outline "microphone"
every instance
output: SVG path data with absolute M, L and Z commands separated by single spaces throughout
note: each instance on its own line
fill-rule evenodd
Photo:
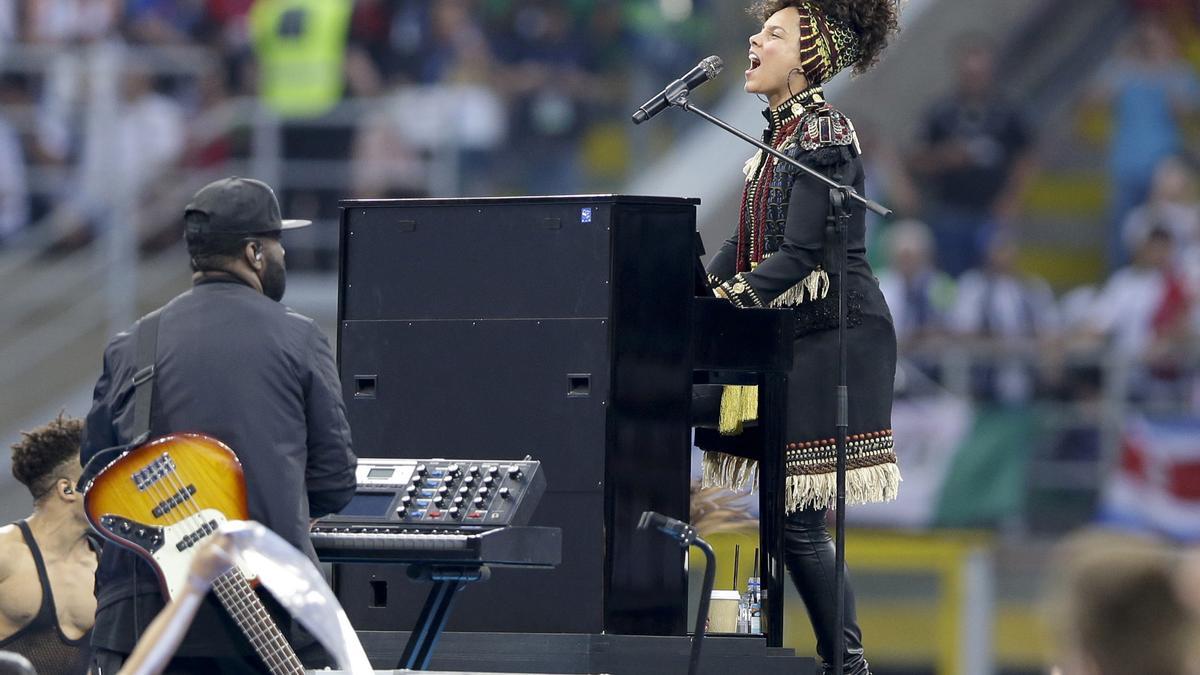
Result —
M 671 105 L 673 100 L 681 94 L 685 93 L 714 78 L 723 68 L 723 61 L 717 56 L 713 55 L 704 59 L 695 67 L 681 78 L 671 83 L 659 93 L 650 99 L 632 114 L 632 120 L 636 125 L 646 121 Z
M 715 582 L 716 559 L 712 547 L 700 537 L 694 528 L 688 523 L 657 512 L 647 510 L 642 513 L 638 525 L 638 530 L 656 529 L 667 535 L 684 549 L 694 545 L 701 549 L 706 559 L 705 569 L 701 594 L 696 613 L 694 636 L 691 647 L 688 671 L 688 675 L 694 675 L 698 672 L 702 641 L 706 631 L 706 622 L 710 600 Z M 717 60 L 718 68 L 721 61 Z
M 644 530 L 652 528 L 661 531 L 684 546 L 695 543 L 698 537 L 696 531 L 687 523 L 653 511 L 644 511 L 639 520 L 638 529 Z

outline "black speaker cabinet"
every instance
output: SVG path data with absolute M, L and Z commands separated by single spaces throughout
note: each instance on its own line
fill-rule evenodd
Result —
M 649 509 L 687 520 L 689 499 L 689 440 L 687 419 L 692 377 L 689 337 L 695 267 L 695 200 L 618 196 L 348 201 L 342 204 L 338 348 L 339 367 L 356 453 L 361 457 L 519 459 L 527 455 L 543 462 L 548 488 L 530 524 L 562 527 L 564 537 L 563 564 L 554 571 L 495 570 L 490 581 L 469 585 L 458 600 L 447 629 L 455 631 L 543 632 L 681 635 L 685 632 L 686 578 L 681 547 L 659 534 L 635 529 L 640 513 Z M 357 630 L 410 630 L 428 587 L 406 579 L 404 568 L 384 565 L 340 565 L 335 578 L 338 594 Z

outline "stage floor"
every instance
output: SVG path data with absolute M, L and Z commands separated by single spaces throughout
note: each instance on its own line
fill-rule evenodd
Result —
M 691 649 L 690 639 L 681 637 L 637 636 L 580 634 L 460 633 L 448 632 L 441 636 L 430 665 L 432 670 L 468 673 L 505 673 L 577 675 L 599 673 L 622 675 L 669 675 L 686 673 Z M 746 636 L 710 636 L 705 638 L 701 656 L 700 673 L 707 675 L 730 675 L 734 673 L 754 673 L 764 675 L 810 675 L 816 672 L 815 659 L 796 656 L 791 648 L 768 649 L 763 638 Z M 408 632 L 363 631 L 358 634 L 375 668 L 386 668 L 396 666 L 409 636 Z M 382 671 L 387 673 L 408 671 Z

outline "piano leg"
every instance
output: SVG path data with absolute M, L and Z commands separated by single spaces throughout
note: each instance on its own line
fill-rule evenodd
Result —
M 434 582 L 404 651 L 398 668 L 412 670 L 427 670 L 434 649 L 449 617 L 451 606 L 456 594 L 465 583 L 487 579 L 488 568 L 438 568 L 426 569 L 410 568 L 409 577 L 426 578 Z
M 760 547 L 763 552 L 761 574 L 765 593 L 763 597 L 765 625 L 764 631 L 768 647 L 782 647 L 785 583 L 783 559 L 784 479 L 784 463 L 783 450 L 786 434 L 786 397 L 787 377 L 786 373 L 762 373 L 760 377 L 760 418 L 763 445 L 760 466 Z

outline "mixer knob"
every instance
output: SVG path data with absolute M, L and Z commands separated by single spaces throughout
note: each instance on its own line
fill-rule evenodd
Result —
M 402 507 L 396 510 L 396 514 L 398 518 L 405 518 L 407 514 L 407 508 Z
M 487 468 L 488 475 L 494 478 L 498 476 L 500 469 L 498 465 L 492 465 Z
M 401 504 L 405 506 L 406 507 L 411 504 L 412 500 L 412 497 L 407 495 L 401 498 Z
M 485 501 L 484 497 L 480 496 L 481 497 L 476 497 L 473 501 L 474 506 L 478 507 L 482 507 L 484 505 Z
M 450 488 L 444 485 L 437 489 L 437 494 L 443 497 L 449 492 Z
M 413 484 L 415 485 L 409 485 L 406 489 L 406 493 L 411 496 L 415 494 L 417 490 L 417 485 Z
M 471 465 L 468 470 L 468 473 L 472 476 L 478 476 L 480 473 L 480 466 L 476 465 Z
M 465 499 L 463 496 L 458 496 L 454 498 L 453 503 L 456 506 L 460 506 L 464 503 Z
M 455 476 L 459 474 L 461 469 L 460 465 L 456 463 L 447 466 L 447 473 L 452 476 Z
M 507 471 L 508 477 L 514 480 L 519 479 L 522 475 L 521 467 L 515 464 L 508 467 Z
M 488 488 L 484 487 L 479 489 L 478 494 L 479 497 L 486 497 L 489 493 L 490 495 L 490 491 Z
M 451 517 L 456 519 L 461 517 L 461 510 L 456 506 L 449 508 L 448 512 Z
M 475 477 L 468 475 L 463 480 L 463 486 L 472 486 L 475 482 Z
M 433 505 L 440 507 L 443 505 L 445 500 L 441 497 L 437 498 L 433 500 Z
M 427 474 L 428 470 L 425 464 L 418 464 L 415 470 L 416 475 L 423 476 Z
M 495 482 L 495 478 L 490 475 L 482 479 L 482 484 L 486 487 L 491 487 Z
M 503 499 L 511 499 L 511 494 L 509 488 L 505 487 L 499 490 L 499 496 Z
M 470 488 L 465 486 L 458 488 L 458 494 L 463 495 L 465 495 L 470 492 Z

